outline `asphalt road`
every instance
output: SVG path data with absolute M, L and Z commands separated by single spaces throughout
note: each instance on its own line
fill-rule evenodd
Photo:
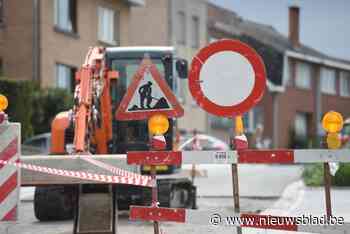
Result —
M 301 166 L 293 166 L 277 165 L 273 166 L 263 165 L 239 165 L 239 175 L 241 202 L 241 212 L 261 212 L 272 206 L 277 200 L 287 185 L 300 178 L 301 170 Z M 198 187 L 198 205 L 200 210 L 205 210 L 214 209 L 222 213 L 233 212 L 232 186 L 230 170 L 230 166 L 216 166 L 200 165 L 196 168 L 206 171 L 207 176 L 196 178 L 195 183 Z M 23 200 L 20 206 L 20 211 L 19 221 L 15 224 L 0 224 L 0 234 L 68 234 L 72 233 L 73 224 L 72 221 L 42 223 L 37 221 L 33 214 L 32 191 L 29 187 L 22 191 L 21 196 Z M 161 226 L 164 234 L 173 233 L 173 234 L 188 233 L 234 233 L 234 229 L 227 227 L 219 227 L 191 225 L 191 224 L 186 225 L 169 223 L 166 223 Z M 126 213 L 119 215 L 118 226 L 118 233 L 131 233 L 135 234 L 148 233 L 153 233 L 153 227 L 151 223 L 129 221 Z M 242 233 L 248 233 L 248 229 Z
M 285 165 L 245 164 L 238 165 L 239 183 L 239 193 L 241 197 L 254 198 L 275 198 L 279 197 L 287 186 L 300 178 L 302 171 L 302 166 L 298 165 Z M 200 196 L 232 196 L 232 186 L 231 165 L 197 165 L 196 169 L 206 171 L 207 177 L 200 177 L 195 179 L 195 184 L 197 187 L 197 194 Z M 190 169 L 191 165 L 185 165 L 184 169 Z
M 20 214 L 19 221 L 15 224 L 0 224 L 0 233 L 3 234 L 71 234 L 73 227 L 73 221 L 53 222 L 39 222 L 35 217 L 33 211 L 33 203 L 30 201 L 22 201 L 20 208 Z M 136 234 L 149 233 L 149 234 L 153 233 L 153 228 L 152 223 L 136 222 L 129 221 L 127 212 L 121 212 L 118 219 L 118 233 L 131 233 Z M 161 227 L 165 234 L 172 233 L 176 234 L 185 233 L 206 233 L 211 232 L 216 233 L 219 228 L 211 227 L 208 223 L 208 226 L 190 225 L 168 223 L 164 223 Z M 227 212 L 233 212 L 232 203 L 232 198 L 199 198 L 198 202 L 201 210 L 216 208 L 218 211 Z M 242 199 L 242 211 L 261 210 L 271 205 L 276 200 L 260 200 Z M 232 233 L 232 230 L 221 230 L 226 232 Z M 6 232 L 6 227 L 10 228 Z M 229 227 L 224 229 L 230 229 Z

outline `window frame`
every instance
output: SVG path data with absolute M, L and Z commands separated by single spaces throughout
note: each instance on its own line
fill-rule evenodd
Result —
M 339 76 L 339 90 L 340 96 L 345 97 L 350 97 L 350 72 L 348 71 L 340 71 Z M 343 92 L 345 91 L 341 88 L 345 86 L 343 85 L 347 86 L 347 91 Z M 346 83 L 343 83 L 344 82 Z
M 191 18 L 191 47 L 195 49 L 198 49 L 200 46 L 200 17 L 193 15 Z
M 308 113 L 302 112 L 298 112 L 295 114 L 294 123 L 294 129 L 295 135 L 298 139 L 298 137 L 304 138 L 307 138 L 309 133 L 308 125 L 309 119 Z M 305 129 L 301 130 L 304 132 L 301 134 L 299 134 L 298 130 L 297 132 L 297 127 L 298 121 L 296 120 L 300 120 L 302 119 L 303 124 L 305 124 Z M 302 117 L 303 118 L 298 119 L 298 117 Z
M 175 35 L 177 35 L 176 38 L 176 42 L 181 45 L 186 45 L 187 37 L 187 24 L 186 22 L 187 20 L 185 11 L 178 11 L 177 14 L 177 30 L 178 30 Z
M 75 74 L 77 70 L 78 69 L 74 66 L 59 62 L 56 62 L 55 65 L 55 87 L 66 90 L 73 93 L 74 92 L 75 78 Z M 70 81 L 69 81 L 65 83 L 69 84 L 69 87 L 60 87 L 59 84 L 59 68 L 60 66 L 69 69 L 71 74 Z
M 326 67 L 322 67 L 320 73 L 320 87 L 321 91 L 323 94 L 332 95 L 337 95 L 337 73 L 335 69 L 333 68 Z M 329 90 L 331 89 L 327 86 L 330 84 L 328 80 L 327 83 L 323 83 L 326 82 L 325 79 L 329 79 L 329 72 L 332 72 L 334 76 L 332 77 L 333 81 L 333 85 L 331 85 L 335 87 L 331 88 L 334 90 Z M 326 75 L 325 72 L 328 72 L 327 76 L 324 75 Z
M 299 89 L 310 90 L 312 89 L 312 65 L 308 63 L 299 61 L 297 61 L 295 67 L 296 71 L 295 72 L 295 87 Z M 305 80 L 306 79 L 309 81 L 305 82 Z
M 4 8 L 5 0 L 0 0 L 0 26 L 3 26 L 5 23 L 5 17 L 4 12 L 5 14 Z
M 104 6 L 98 6 L 97 9 L 97 35 L 98 41 L 99 41 L 106 44 L 115 46 L 119 45 L 120 37 L 120 12 L 114 9 Z M 109 14 L 112 14 L 108 16 L 110 17 L 111 15 L 111 19 L 109 19 L 112 24 L 113 25 L 106 26 L 110 29 L 107 31 L 112 31 L 111 35 L 112 37 L 113 38 L 109 38 L 105 37 L 103 30 L 105 26 L 101 25 L 106 22 L 102 19 L 106 19 L 104 17 Z
M 56 31 L 66 33 L 70 35 L 77 35 L 78 33 L 78 9 L 77 11 L 78 5 L 77 0 L 54 0 L 54 9 L 53 7 L 54 13 L 54 28 Z M 60 18 L 59 20 L 60 13 L 59 2 L 64 2 L 62 1 L 67 1 L 68 4 L 67 21 L 71 23 L 71 28 L 68 27 L 60 23 Z

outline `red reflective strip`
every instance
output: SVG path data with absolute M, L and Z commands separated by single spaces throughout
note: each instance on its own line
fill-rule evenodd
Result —
M 156 150 L 162 150 L 166 149 L 166 143 L 165 138 L 163 142 L 163 140 L 158 140 L 160 139 L 153 138 L 151 141 L 152 148 Z
M 2 221 L 13 221 L 17 220 L 17 205 L 9 211 L 3 218 Z
M 15 172 L 5 183 L 0 186 L 0 203 L 14 190 L 16 189 L 17 185 L 17 172 Z
M 238 158 L 238 162 L 241 163 L 284 163 L 288 164 L 294 162 L 294 155 L 293 150 L 239 150 L 238 153 L 239 157 Z
M 238 139 L 234 139 L 234 141 L 235 149 L 240 150 L 242 149 L 243 150 L 248 148 L 248 142 L 246 140 Z
M 179 151 L 135 151 L 131 152 L 127 152 L 127 163 L 129 164 L 144 165 L 181 165 L 182 161 L 182 153 Z
M 174 209 L 168 208 L 147 207 L 135 206 L 131 206 L 130 209 L 130 219 L 133 220 L 154 221 L 167 221 L 184 223 L 185 221 L 186 213 L 185 209 L 179 208 Z
M 241 222 L 244 222 L 239 226 L 244 227 L 251 227 L 263 229 L 271 229 L 280 230 L 293 231 L 297 231 L 298 227 L 295 221 L 294 222 L 294 217 L 287 217 L 277 216 L 263 215 L 245 214 L 241 214 Z
M 0 153 L 0 160 L 7 161 L 11 159 L 11 158 L 17 154 L 18 140 L 17 136 L 16 138 L 12 140 L 8 146 Z M 2 164 L 0 164 L 0 169 L 5 166 Z

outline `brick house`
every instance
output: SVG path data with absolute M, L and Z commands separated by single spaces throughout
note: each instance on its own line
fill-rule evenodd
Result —
M 350 116 L 350 68 L 350 62 L 328 56 L 301 43 L 299 39 L 299 7 L 289 7 L 289 38 L 283 35 L 270 26 L 257 23 L 242 19 L 236 13 L 209 3 L 208 8 L 208 40 L 213 41 L 223 38 L 238 39 L 245 42 L 254 48 L 262 57 L 266 65 L 268 79 L 266 92 L 262 100 L 255 108 L 245 115 L 245 123 L 248 131 L 253 132 L 259 123 L 264 126 L 264 138 L 270 139 L 273 147 L 289 147 L 293 142 L 295 147 L 305 147 L 305 141 L 323 134 L 320 126 L 320 122 L 323 114 L 330 110 L 338 111 L 346 117 Z M 209 117 L 210 132 L 223 138 L 228 138 L 227 128 L 232 127 L 231 120 Z M 304 142 L 295 142 L 295 138 Z
M 128 45 L 129 39 L 129 19 L 131 6 L 144 6 L 144 0 L 24 0 L 14 0 L 8 1 L 0 0 L 0 68 L 2 76 L 12 79 L 38 80 L 43 87 L 58 87 L 72 89 L 72 82 L 75 70 L 81 65 L 89 47 L 94 45 L 109 46 Z

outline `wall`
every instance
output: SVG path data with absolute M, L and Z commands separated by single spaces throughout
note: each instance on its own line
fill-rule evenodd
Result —
M 98 22 L 97 17 L 97 6 L 104 6 L 119 12 L 120 26 L 120 45 L 124 46 L 128 45 L 129 39 L 129 6 L 124 1 L 106 0 L 77 0 L 77 35 L 71 35 L 56 31 L 54 28 L 54 0 L 45 0 L 41 2 L 41 70 L 42 86 L 56 86 L 55 75 L 55 63 L 61 63 L 75 67 L 80 67 L 90 46 L 94 46 L 98 45 L 102 46 L 110 46 L 98 41 L 97 36 L 97 26 Z
M 169 5 L 169 0 L 146 0 L 145 7 L 132 7 L 130 14 L 130 45 L 135 46 L 166 46 L 170 45 L 169 32 L 169 17 L 168 13 Z
M 32 58 L 33 50 L 32 52 L 33 35 L 32 31 L 33 25 L 33 0 L 12 0 L 10 1 L 4 1 L 4 25 L 0 25 L 0 56 L 3 62 L 4 76 L 11 79 L 27 80 L 33 78 L 32 75 L 33 67 Z
M 170 8 L 171 14 L 171 39 L 172 43 L 176 48 L 178 56 L 187 59 L 191 63 L 193 56 L 197 53 L 200 48 L 204 47 L 207 43 L 207 5 L 205 0 L 171 0 L 171 4 Z M 209 130 L 208 119 L 206 112 L 197 106 L 189 91 L 187 80 L 180 81 L 180 87 L 182 90 L 178 93 L 180 93 L 185 111 L 185 116 L 179 119 L 179 128 L 190 130 L 196 129 L 200 131 L 206 132 Z M 180 11 L 184 12 L 186 17 L 186 41 L 184 45 L 177 43 L 176 36 L 176 32 L 178 21 L 178 12 Z M 199 48 L 193 48 L 191 45 L 191 21 L 193 15 L 199 18 Z

